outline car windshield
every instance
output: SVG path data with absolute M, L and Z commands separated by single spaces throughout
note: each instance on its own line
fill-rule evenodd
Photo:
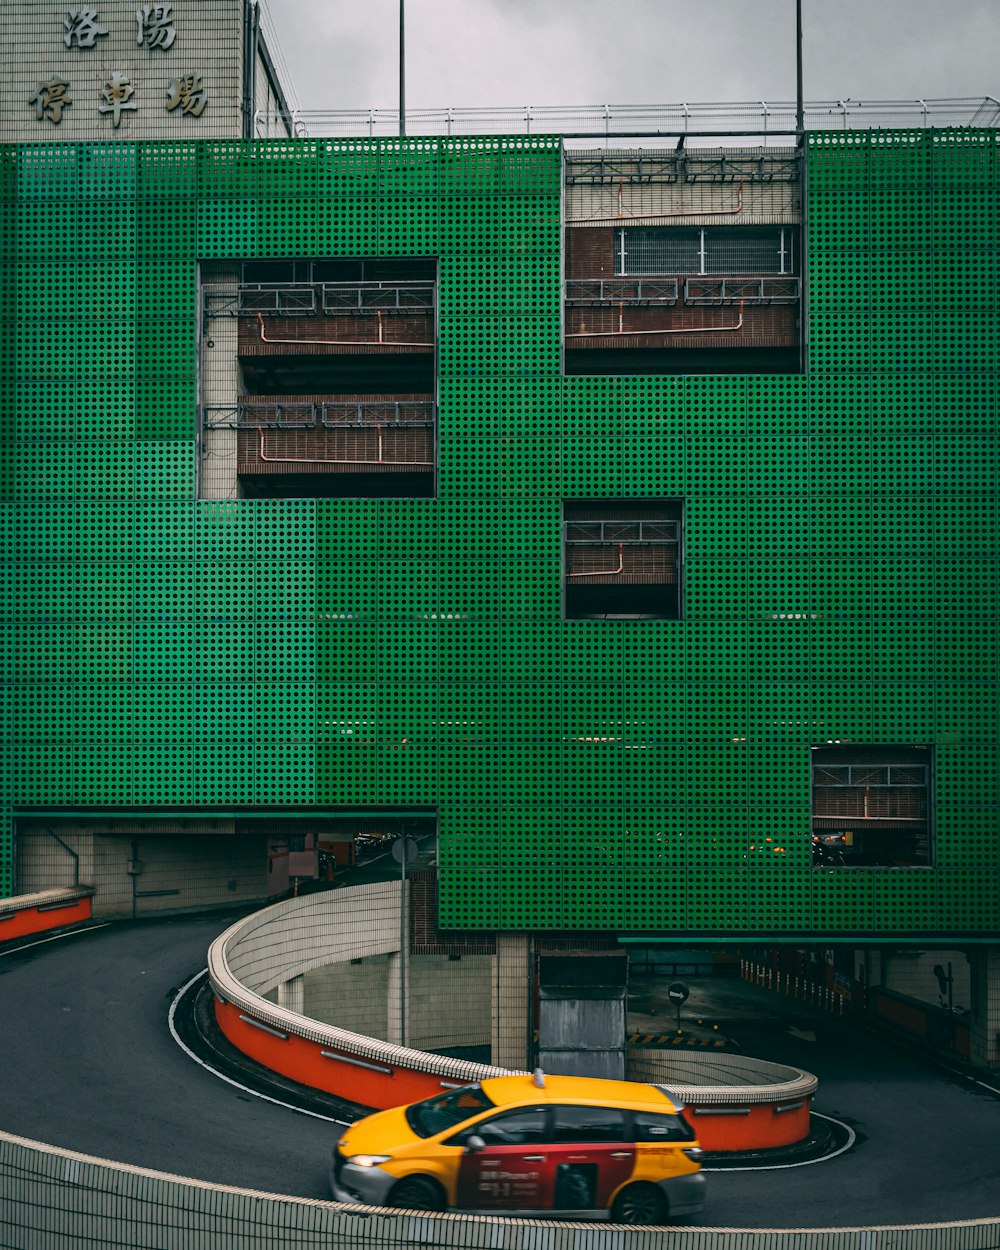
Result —
M 470 1085 L 441 1094 L 408 1107 L 405 1112 L 407 1122 L 414 1133 L 423 1138 L 430 1137 L 459 1125 L 477 1113 L 492 1109 L 495 1104 L 488 1098 L 479 1085 Z

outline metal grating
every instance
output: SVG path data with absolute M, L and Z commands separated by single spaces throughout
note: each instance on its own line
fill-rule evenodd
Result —
M 431 805 L 440 817 L 440 920 L 445 928 L 840 934 L 995 933 L 1000 913 L 997 590 L 997 132 L 918 128 L 808 135 L 807 374 L 564 377 L 561 353 L 561 150 L 547 139 L 45 145 L 0 148 L 4 360 L 3 594 L 10 694 L 11 802 L 19 808 Z M 439 256 L 439 495 L 434 498 L 197 499 L 197 324 L 196 263 L 282 256 L 380 256 Z M 934 870 L 814 871 L 811 859 L 812 746 L 845 741 L 933 746 Z M 563 499 L 684 499 L 684 618 L 653 621 L 561 620 Z

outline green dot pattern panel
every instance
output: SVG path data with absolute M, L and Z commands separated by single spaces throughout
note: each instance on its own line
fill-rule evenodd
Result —
M 0 149 L 3 571 L 5 810 L 45 805 L 431 805 L 439 812 L 441 919 L 446 926 L 819 934 L 995 930 L 1000 909 L 997 589 L 997 132 L 940 130 L 810 134 L 806 154 L 806 371 L 803 375 L 563 377 L 561 355 L 561 150 L 557 139 L 448 139 L 28 145 Z M 439 260 L 437 497 L 203 502 L 195 500 L 198 262 L 252 257 L 429 256 Z M 810 860 L 810 746 L 838 740 L 934 746 L 934 868 L 916 871 L 815 871 Z M 684 500 L 684 610 L 678 621 L 562 620 L 562 502 L 603 497 Z

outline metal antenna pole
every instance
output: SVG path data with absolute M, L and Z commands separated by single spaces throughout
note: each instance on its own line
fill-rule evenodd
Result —
M 405 84 L 405 0 L 399 0 L 399 137 L 406 137 Z
M 802 45 L 802 0 L 796 0 L 796 131 L 801 144 L 804 134 L 803 72 Z

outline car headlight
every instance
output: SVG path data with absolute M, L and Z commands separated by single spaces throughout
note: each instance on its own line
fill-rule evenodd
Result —
M 367 1168 L 373 1167 L 390 1160 L 391 1156 L 385 1155 L 363 1154 L 349 1155 L 346 1161 L 347 1163 L 355 1166 Z
M 704 1154 L 704 1150 L 699 1147 L 687 1147 L 682 1149 L 682 1153 L 689 1158 L 696 1161 L 701 1160 Z

